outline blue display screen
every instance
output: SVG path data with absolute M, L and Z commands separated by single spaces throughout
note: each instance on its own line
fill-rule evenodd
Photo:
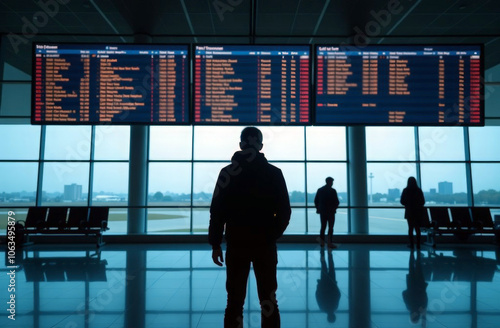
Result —
M 189 54 L 187 45 L 93 44 L 59 44 L 37 43 L 33 45 L 32 106 L 32 124 L 39 124 L 181 124 L 190 123 L 189 114 Z
M 310 47 L 306 45 L 297 46 L 261 45 L 196 45 L 194 53 L 194 124 L 308 124 L 310 120 Z
M 482 93 L 482 46 L 462 45 L 418 46 L 414 45 L 368 46 L 363 47 L 319 45 L 316 47 L 315 84 L 315 120 L 316 124 L 337 125 L 449 125 L 484 125 L 484 108 Z

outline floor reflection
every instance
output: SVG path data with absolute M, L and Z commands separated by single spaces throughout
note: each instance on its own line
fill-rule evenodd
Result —
M 327 314 L 327 321 L 333 323 L 336 321 L 335 312 L 338 308 L 341 295 L 336 279 L 335 267 L 334 264 L 332 250 L 327 250 L 328 258 L 328 266 L 325 259 L 325 250 L 323 247 L 320 251 L 321 265 L 321 274 L 317 284 L 316 293 L 316 298 L 319 309 Z
M 411 252 L 402 245 L 343 245 L 332 252 L 317 245 L 280 245 L 278 271 L 278 298 L 282 319 L 282 327 L 451 327 L 456 328 L 497 327 L 500 320 L 500 289 L 499 250 L 491 245 L 448 247 Z M 221 327 L 226 298 L 225 287 L 225 270 L 217 267 L 211 262 L 210 249 L 205 245 L 184 245 L 107 245 L 97 254 L 94 249 L 75 246 L 67 247 L 38 245 L 16 254 L 16 321 L 9 320 L 6 315 L 0 317 L 0 327 L 62 327 L 66 328 L 113 327 Z M 254 277 L 250 274 L 244 317 L 245 327 L 260 327 L 260 311 Z M 6 287 L 10 284 L 6 260 L 0 268 L 0 281 L 2 300 L 11 296 Z

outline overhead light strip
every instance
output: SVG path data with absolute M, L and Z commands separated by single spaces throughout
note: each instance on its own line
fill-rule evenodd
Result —
M 421 0 L 418 0 L 401 18 L 397 21 L 387 33 L 386 35 L 390 35 L 402 22 L 416 7 L 420 4 Z M 379 44 L 386 38 L 382 38 L 376 43 Z
M 323 18 L 328 7 L 330 2 L 330 0 L 327 0 L 325 3 L 321 13 L 314 30 L 313 33 L 314 37 L 316 35 L 317 31 L 318 30 Z M 309 43 L 310 44 L 312 44 L 313 40 L 313 37 L 311 37 Z
M 194 29 L 191 22 L 187 8 L 184 0 L 182 0 L 180 1 L 183 8 L 184 13 L 189 27 L 191 32 L 191 35 L 195 35 Z M 196 43 L 198 43 L 198 41 L 197 37 L 194 37 L 195 44 Z
M 121 34 L 119 32 L 111 22 L 100 8 L 94 1 L 95 0 L 90 0 L 90 2 L 98 12 L 101 16 L 107 23 L 117 35 Z M 120 39 L 125 43 L 126 41 L 124 37 L 120 35 Z

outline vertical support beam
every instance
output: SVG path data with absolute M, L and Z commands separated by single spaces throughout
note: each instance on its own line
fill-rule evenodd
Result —
M 38 172 L 35 204 L 36 206 L 40 206 L 42 205 L 43 195 L 43 180 L 44 164 L 45 154 L 44 156 L 45 143 L 46 137 L 45 139 L 46 131 L 46 126 L 42 124 L 40 131 L 40 146 L 39 151 Z
M 130 149 L 129 172 L 128 214 L 127 227 L 127 234 L 141 234 L 146 233 L 146 218 L 147 184 L 148 162 L 148 150 L 149 130 L 148 126 L 142 125 L 132 125 L 130 128 Z M 134 41 L 137 43 L 151 43 L 151 37 L 143 34 L 137 34 Z M 151 70 L 150 74 L 155 73 Z
M 472 174 L 471 169 L 472 171 L 471 156 L 470 149 L 469 132 L 469 128 L 467 127 L 463 127 L 464 137 L 465 156 L 466 174 L 467 197 L 467 200 L 468 206 L 475 206 L 474 201 L 474 191 L 472 183 Z
M 350 224 L 350 233 L 359 234 L 368 234 L 369 230 L 368 221 L 367 179 L 366 156 L 365 126 L 347 126 L 348 148 L 348 162 L 349 168 L 348 172 L 349 178 L 349 192 L 350 206 L 349 210 Z
M 128 234 L 141 234 L 146 232 L 146 212 L 147 186 L 148 132 L 148 127 L 143 125 L 131 126 L 130 135 L 130 150 L 129 173 L 128 220 L 127 222 Z

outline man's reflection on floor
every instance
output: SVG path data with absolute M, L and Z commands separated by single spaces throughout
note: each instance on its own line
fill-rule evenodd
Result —
M 316 281 L 318 281 L 316 293 L 316 297 L 320 310 L 327 313 L 327 318 L 328 322 L 335 322 L 336 318 L 335 313 L 338 307 L 341 294 L 337 284 L 334 263 L 331 249 L 328 252 L 328 267 L 325 258 L 325 250 L 322 248 L 320 252 L 321 257 L 321 277 Z
M 415 260 L 414 252 L 410 252 L 409 267 L 409 272 L 406 277 L 407 289 L 402 293 L 405 304 L 410 313 L 410 321 L 415 324 L 421 320 L 422 327 L 426 327 L 426 312 L 428 300 L 426 289 L 428 284 L 425 281 L 421 260 L 421 256 L 420 252 L 417 252 L 417 257 Z

